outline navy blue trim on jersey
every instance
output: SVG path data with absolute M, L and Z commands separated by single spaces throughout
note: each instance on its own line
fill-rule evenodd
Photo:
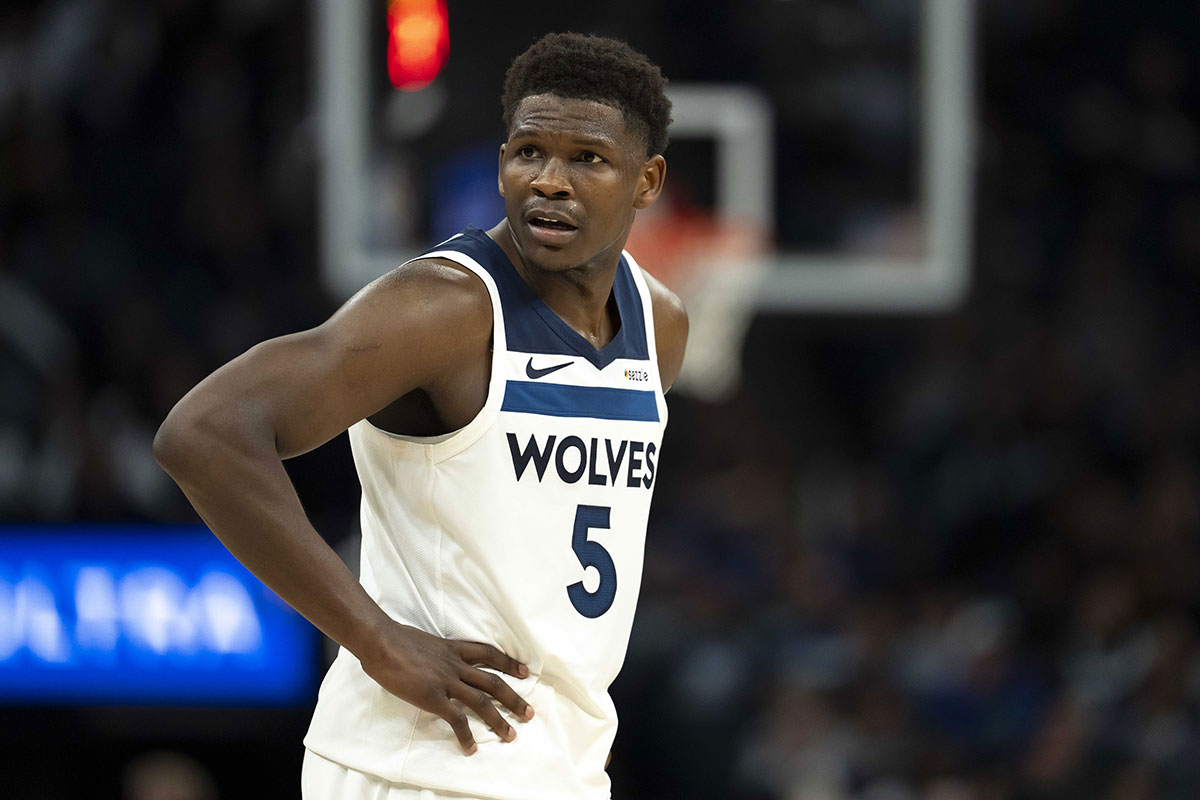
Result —
M 549 383 L 508 380 L 501 411 L 564 417 L 585 417 L 602 419 L 659 422 L 657 402 L 654 391 L 649 391 L 604 387 L 591 387 Z
M 645 322 L 641 298 L 627 259 L 622 255 L 614 278 L 613 291 L 620 323 L 614 337 L 605 347 L 597 349 L 540 300 L 521 277 L 504 251 L 485 231 L 470 225 L 461 234 L 439 245 L 435 250 L 453 250 L 468 255 L 485 268 L 496 282 L 504 312 L 507 350 L 535 354 L 581 356 L 600 370 L 617 359 L 649 360 Z

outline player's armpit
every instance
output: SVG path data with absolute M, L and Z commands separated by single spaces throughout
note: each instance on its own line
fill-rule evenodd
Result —
M 426 388 L 486 352 L 492 329 L 492 308 L 486 287 L 478 277 L 459 266 L 426 260 L 408 264 L 371 284 L 317 329 L 300 335 L 313 338 L 310 353 L 317 361 L 301 392 L 292 393 L 276 418 L 277 449 L 284 458 L 307 451 L 415 389 Z

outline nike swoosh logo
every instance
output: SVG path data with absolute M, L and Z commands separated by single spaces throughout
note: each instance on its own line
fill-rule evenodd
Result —
M 527 363 L 525 370 L 528 377 L 535 380 L 568 366 L 574 362 L 567 362 L 540 369 L 533 367 L 532 358 L 530 358 Z

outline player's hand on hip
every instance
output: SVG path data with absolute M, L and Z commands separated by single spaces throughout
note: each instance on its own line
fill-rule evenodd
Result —
M 466 755 L 475 753 L 476 745 L 468 724 L 467 707 L 472 710 L 505 741 L 512 741 L 517 733 L 494 706 L 493 700 L 499 701 L 521 720 L 527 721 L 533 717 L 533 708 L 499 676 L 477 667 L 487 666 L 518 678 L 528 677 L 528 668 L 490 644 L 443 639 L 410 626 L 392 625 L 371 653 L 359 657 L 364 671 L 387 691 L 416 706 L 443 719 L 450 725 Z

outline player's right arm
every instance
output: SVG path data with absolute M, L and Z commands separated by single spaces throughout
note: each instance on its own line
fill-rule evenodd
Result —
M 356 656 L 368 674 L 390 692 L 448 721 L 468 754 L 475 748 L 463 706 L 469 706 L 505 740 L 515 734 L 491 702 L 493 696 L 524 720 L 533 711 L 507 684 L 475 666 L 481 663 L 522 678 L 528 669 L 490 645 L 447 641 L 391 620 L 376 604 L 309 522 L 281 461 L 309 451 L 415 389 L 424 389 L 433 396 L 453 392 L 457 380 L 488 351 L 493 316 L 487 290 L 479 278 L 456 266 L 424 260 L 407 265 L 369 285 L 319 327 L 263 342 L 214 372 L 180 400 L 160 427 L 154 443 L 155 456 L 223 544 L 255 575 L 317 627 Z

